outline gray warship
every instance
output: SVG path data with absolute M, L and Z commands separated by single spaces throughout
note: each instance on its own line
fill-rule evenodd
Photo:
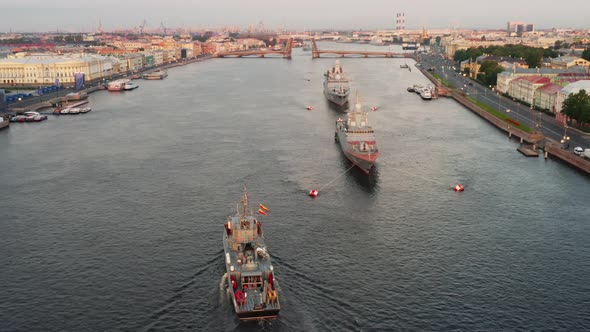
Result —
M 346 119 L 339 118 L 336 122 L 335 140 L 339 143 L 344 154 L 351 162 L 365 173 L 369 174 L 373 166 L 380 154 L 373 129 L 369 123 L 368 118 L 368 112 L 363 110 L 357 96 L 357 101 L 353 110 L 347 113 Z
M 323 75 L 325 76 L 324 83 L 324 94 L 329 101 L 340 107 L 344 107 L 348 102 L 348 97 L 350 92 L 350 88 L 349 79 L 345 76 L 338 60 L 336 60 L 334 67 L 330 70 L 329 70 Z
M 274 275 L 274 271 L 269 254 L 266 248 L 261 224 L 254 215 L 253 211 L 249 207 L 247 191 L 245 189 L 241 202 L 241 207 L 237 208 L 236 214 L 228 217 L 223 237 L 224 251 L 224 257 L 227 274 L 227 283 L 236 314 L 241 320 L 264 319 L 276 318 L 280 310 L 280 306 L 278 293 L 279 287 L 277 279 Z M 258 213 L 266 214 L 267 209 L 261 204 Z

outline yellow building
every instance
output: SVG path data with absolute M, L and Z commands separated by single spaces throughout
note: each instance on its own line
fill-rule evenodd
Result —
M 552 69 L 567 69 L 576 66 L 590 67 L 590 62 L 584 59 L 576 57 L 568 56 L 561 56 L 550 60 L 551 61 L 550 66 Z
M 10 58 L 0 60 L 0 86 L 13 86 L 17 85 L 28 86 L 53 85 L 57 79 L 61 84 L 70 85 L 74 85 L 74 73 L 84 73 L 87 81 L 97 80 L 111 75 L 113 68 L 112 62 L 110 58 L 98 55 L 89 55 L 83 54 L 66 56 L 50 54 L 38 54 L 32 55 L 20 54 Z

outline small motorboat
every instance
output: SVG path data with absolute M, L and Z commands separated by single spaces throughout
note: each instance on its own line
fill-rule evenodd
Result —
M 12 122 L 25 122 L 25 120 L 26 116 L 22 115 L 18 115 L 11 117 L 9 121 Z
M 84 107 L 86 108 L 81 108 L 80 111 L 80 113 L 87 113 L 91 111 L 91 108 L 89 107 Z
M 65 109 L 61 109 L 59 113 L 62 114 L 69 114 L 70 112 L 70 108 L 63 108 Z
M 69 114 L 80 114 L 80 108 L 74 107 L 75 108 L 70 108 L 69 110 Z
M 39 122 L 44 120 L 48 117 L 44 116 L 43 116 L 39 113 L 34 111 L 27 111 L 23 113 L 25 117 L 25 122 Z

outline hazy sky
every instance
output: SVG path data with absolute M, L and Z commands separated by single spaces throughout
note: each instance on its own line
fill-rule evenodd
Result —
M 492 1 L 424 0 L 391 1 L 383 0 L 338 1 L 330 0 L 168 0 L 164 1 L 144 0 L 0 0 L 0 31 L 70 31 L 75 32 L 96 30 L 100 18 L 104 29 L 130 28 L 140 25 L 143 20 L 147 20 L 147 28 L 156 28 L 163 22 L 166 27 L 191 27 L 200 28 L 226 25 L 249 26 L 262 21 L 266 27 L 275 28 L 281 26 L 291 29 L 395 29 L 396 12 L 406 12 L 406 28 L 447 28 L 451 27 L 472 28 L 505 28 L 508 20 L 518 20 L 534 23 L 537 28 L 567 27 L 576 28 L 590 28 L 590 0 L 572 0 L 561 2 L 553 0 L 496 0 Z

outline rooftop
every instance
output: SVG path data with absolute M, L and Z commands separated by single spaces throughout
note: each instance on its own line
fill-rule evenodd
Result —
M 555 94 L 561 90 L 562 90 L 563 87 L 559 85 L 550 83 L 550 84 L 545 85 L 537 90 L 544 93 L 552 94 Z
M 584 89 L 585 90 L 589 92 L 590 92 L 590 80 L 581 80 L 574 82 L 567 85 L 562 89 L 559 91 L 565 94 L 576 93 L 580 90 Z

